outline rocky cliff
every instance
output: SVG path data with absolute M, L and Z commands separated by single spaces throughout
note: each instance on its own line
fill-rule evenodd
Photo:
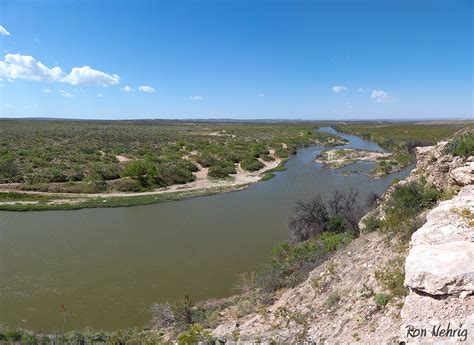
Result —
M 234 306 L 223 312 L 224 320 L 211 332 L 216 338 L 240 342 L 261 342 L 372 343 L 425 342 L 474 342 L 474 157 L 463 158 L 446 154 L 447 141 L 434 146 L 417 148 L 417 167 L 407 179 L 397 184 L 401 185 L 422 180 L 442 192 L 446 200 L 441 202 L 431 210 L 419 216 L 427 222 L 412 235 L 407 253 L 405 247 L 395 237 L 379 232 L 366 232 L 313 271 L 306 281 L 294 288 L 281 292 L 270 306 L 241 317 Z M 401 269 L 403 280 L 403 267 L 406 271 L 404 282 L 409 295 L 395 294 L 388 300 L 382 291 L 387 288 L 380 277 L 397 278 L 397 269 Z M 393 185 L 382 198 L 377 208 L 361 221 L 360 228 L 367 230 L 367 217 L 385 219 L 385 204 L 397 186 Z

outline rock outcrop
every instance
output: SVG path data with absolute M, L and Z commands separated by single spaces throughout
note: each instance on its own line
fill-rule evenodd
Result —
M 441 202 L 426 215 L 426 223 L 412 235 L 409 251 L 405 264 L 405 285 L 410 289 L 401 312 L 403 323 L 400 329 L 401 340 L 411 343 L 438 343 L 442 344 L 461 343 L 474 343 L 474 167 L 474 157 L 463 158 L 445 154 L 446 141 L 434 146 L 417 148 L 417 167 L 406 181 L 424 177 L 428 183 L 445 192 L 460 191 L 452 199 Z
M 412 236 L 409 253 L 405 264 L 405 284 L 410 290 L 401 313 L 404 323 L 401 329 L 402 337 L 411 342 L 423 342 L 444 341 L 444 343 L 453 343 L 464 340 L 474 342 L 474 188 L 474 184 L 462 188 L 458 195 L 452 199 L 442 202 L 428 213 L 426 223 L 417 231 Z M 447 329 L 448 325 L 452 329 L 456 329 L 463 334 L 450 336 L 442 337 L 433 333 L 433 328 Z M 427 330 L 426 334 L 412 337 L 408 331 L 411 326 L 416 330 Z M 463 335 L 466 330 L 466 340 Z

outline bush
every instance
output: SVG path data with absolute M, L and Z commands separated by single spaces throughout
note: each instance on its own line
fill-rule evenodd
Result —
M 140 183 L 137 181 L 132 179 L 126 178 L 122 179 L 116 180 L 111 183 L 111 188 L 118 191 L 125 192 L 139 192 L 141 188 Z
M 0 181 L 4 183 L 15 182 L 19 181 L 20 173 L 20 171 L 15 162 L 11 159 L 8 160 L 0 161 Z
M 367 216 L 363 221 L 365 226 L 364 232 L 371 232 L 375 231 L 381 226 L 381 222 L 376 216 L 372 215 L 369 215 L 371 216 Z
M 428 186 L 423 182 L 414 182 L 397 186 L 390 196 L 385 206 L 386 217 L 382 224 L 384 230 L 400 234 L 403 238 L 408 239 L 420 224 L 417 216 L 422 210 L 433 205 L 441 195 L 435 188 Z
M 383 293 L 377 293 L 373 296 L 374 300 L 374 301 L 378 309 L 382 309 L 383 308 L 388 304 L 391 299 L 391 297 L 389 294 Z
M 224 178 L 228 177 L 229 174 L 235 174 L 236 170 L 234 164 L 229 162 L 225 162 L 225 163 L 216 164 L 209 167 L 208 176 L 215 178 Z
M 327 202 L 323 201 L 322 197 L 318 196 L 308 200 L 297 202 L 294 213 L 289 219 L 288 226 L 293 242 L 299 242 L 307 240 L 324 232 L 347 232 L 356 235 L 358 234 L 358 223 L 362 215 L 362 209 L 358 202 L 358 194 L 352 191 L 344 194 L 336 191 Z
M 339 303 L 341 299 L 340 295 L 336 292 L 334 292 L 329 295 L 324 304 L 324 307 L 329 310 L 334 310 L 335 308 Z
M 330 253 L 336 251 L 340 246 L 349 242 L 352 238 L 346 234 L 324 232 L 319 236 L 307 241 L 294 245 L 287 242 L 282 243 L 273 248 L 269 264 L 257 276 L 255 280 L 255 286 L 266 292 L 272 292 L 285 287 L 291 287 L 295 286 L 306 278 L 311 271 L 325 260 Z
M 242 169 L 249 171 L 257 171 L 263 168 L 264 166 L 264 164 L 254 157 L 246 157 L 241 161 L 241 165 Z
M 474 132 L 468 132 L 457 137 L 450 142 L 446 148 L 446 152 L 455 156 L 459 156 L 465 158 L 474 155 Z
M 198 324 L 194 324 L 190 326 L 189 330 L 184 332 L 179 335 L 178 340 L 178 344 L 189 345 L 199 344 L 204 343 L 210 343 L 212 339 L 210 332 L 203 329 L 203 327 Z
M 152 162 L 143 160 L 135 160 L 128 163 L 125 167 L 122 174 L 125 177 L 130 177 L 136 180 L 143 186 L 149 185 L 151 180 L 156 177 L 157 173 L 156 166 Z
M 403 257 L 399 257 L 390 261 L 386 265 L 375 271 L 375 277 L 377 281 L 385 290 L 389 291 L 392 296 L 401 297 L 406 296 L 407 290 L 404 284 L 405 273 L 404 268 L 405 263 Z

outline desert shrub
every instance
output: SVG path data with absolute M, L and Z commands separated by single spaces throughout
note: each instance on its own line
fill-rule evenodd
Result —
M 329 310 L 334 310 L 338 305 L 341 299 L 341 296 L 336 292 L 334 292 L 329 295 L 324 304 L 324 307 Z
M 121 179 L 113 181 L 112 180 L 111 186 L 110 184 L 111 188 L 112 189 L 123 192 L 136 192 L 140 191 L 141 187 L 140 183 L 138 181 L 128 178 L 123 178 L 125 179 Z
M 153 329 L 159 329 L 167 327 L 172 326 L 175 321 L 175 318 L 171 307 L 169 303 L 160 304 L 156 303 L 151 306 L 150 311 L 152 316 L 151 323 Z
M 324 232 L 319 236 L 295 245 L 285 242 L 278 245 L 273 248 L 269 263 L 262 271 L 258 273 L 255 279 L 255 286 L 261 289 L 265 292 L 272 292 L 285 287 L 293 287 L 305 279 L 312 270 L 323 262 L 327 258 L 329 254 L 350 241 L 351 237 L 345 234 Z
M 470 156 L 474 155 L 474 132 L 468 132 L 454 138 L 448 145 L 446 149 L 446 152 L 455 156 L 458 156 L 466 158 Z
M 130 177 L 138 181 L 142 186 L 146 186 L 150 184 L 151 179 L 155 178 L 157 174 L 157 170 L 155 165 L 152 162 L 143 160 L 135 160 L 128 163 L 125 167 L 122 173 L 123 177 Z
M 209 167 L 212 165 L 217 163 L 218 161 L 214 156 L 206 152 L 202 152 L 197 155 L 196 160 L 198 163 L 204 167 Z
M 354 234 L 358 234 L 358 222 L 360 219 L 363 211 L 358 201 L 358 193 L 351 191 L 347 193 L 343 193 L 336 191 L 326 203 L 320 195 L 308 200 L 297 202 L 294 213 L 289 219 L 288 226 L 293 242 L 299 242 L 307 240 L 326 231 L 331 232 L 346 232 Z
M 377 217 L 373 215 L 370 215 L 363 219 L 363 221 L 365 226 L 364 232 L 371 232 L 375 231 L 380 227 L 381 223 L 381 222 Z
M 390 195 L 385 207 L 386 216 L 382 224 L 383 229 L 386 231 L 397 233 L 406 239 L 408 239 L 419 224 L 418 215 L 422 210 L 433 205 L 441 194 L 434 188 L 421 181 L 422 182 L 413 182 L 402 185 L 398 185 Z
M 156 174 L 150 178 L 153 184 L 165 186 L 176 184 L 182 184 L 194 181 L 195 178 L 190 169 L 190 166 L 183 161 L 179 161 L 177 162 L 164 162 L 158 164 L 156 170 Z
M 235 174 L 236 170 L 234 164 L 230 162 L 221 162 L 218 164 L 216 164 L 209 167 L 208 176 L 215 178 L 224 178 L 228 177 L 229 174 Z
M 402 297 L 407 295 L 407 289 L 404 285 L 404 281 L 405 275 L 404 266 L 405 262 L 403 257 L 399 257 L 389 261 L 387 264 L 375 271 L 375 277 L 380 286 L 390 293 L 393 296 L 398 297 Z
M 13 159 L 9 159 L 1 161 L 0 162 L 0 182 L 5 183 L 13 182 L 17 182 L 21 180 L 20 171 L 20 170 L 17 165 L 14 161 Z
M 191 345 L 205 343 L 210 343 L 212 339 L 211 333 L 203 329 L 203 327 L 198 324 L 192 324 L 188 330 L 180 334 L 178 338 L 178 344 L 183 345 Z
M 247 156 L 241 161 L 241 165 L 242 169 L 249 171 L 257 171 L 263 168 L 264 166 L 264 164 L 254 157 Z
M 383 293 L 376 293 L 373 297 L 375 303 L 378 309 L 381 309 L 385 307 L 389 302 L 391 298 L 391 297 L 389 294 L 385 293 L 381 292 Z

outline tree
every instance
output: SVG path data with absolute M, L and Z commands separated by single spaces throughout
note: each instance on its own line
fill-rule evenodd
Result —
M 336 190 L 328 201 L 324 201 L 320 195 L 304 201 L 297 201 L 294 213 L 289 219 L 288 226 L 292 241 L 298 243 L 309 239 L 326 231 L 337 233 L 343 232 L 358 233 L 358 222 L 362 216 L 363 210 L 358 201 L 359 197 L 357 192 L 351 191 L 346 193 L 342 193 Z

